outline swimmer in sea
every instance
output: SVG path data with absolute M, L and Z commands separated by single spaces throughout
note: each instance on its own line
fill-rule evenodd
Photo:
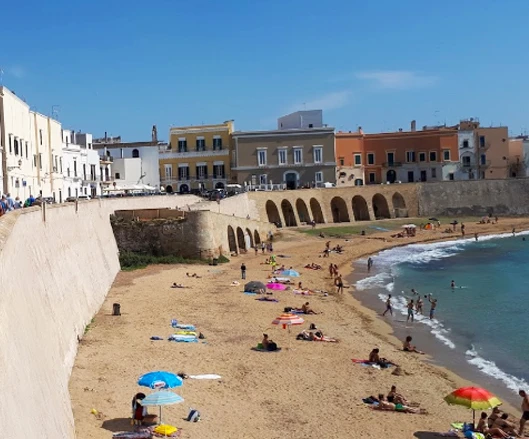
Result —
M 437 299 L 433 299 L 430 294 L 428 297 L 428 299 L 431 305 L 431 307 L 429 315 L 430 320 L 434 318 L 435 311 L 437 304 Z
M 456 288 L 456 285 L 454 280 L 452 280 L 451 283 L 451 288 L 454 289 Z

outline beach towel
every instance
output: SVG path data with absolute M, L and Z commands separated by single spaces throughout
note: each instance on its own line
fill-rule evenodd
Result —
M 263 297 L 259 297 L 261 298 L 254 299 L 258 301 L 269 302 L 279 302 L 279 300 L 274 298 Z
M 171 323 L 171 325 L 173 328 L 178 329 L 194 331 L 196 330 L 195 326 L 191 324 L 182 324 L 177 322 L 177 320 L 173 319 Z
M 304 311 L 303 311 L 300 309 L 292 309 L 290 312 L 293 314 L 305 314 Z
M 188 335 L 184 335 L 172 334 L 168 339 L 169 341 L 180 342 L 194 343 L 198 343 L 198 339 L 196 336 Z
M 187 377 L 191 379 L 204 380 L 212 380 L 221 379 L 221 377 L 220 375 L 212 374 L 204 374 L 200 375 L 190 375 Z
M 379 365 L 374 363 L 369 362 L 369 360 L 356 359 L 352 359 L 352 362 L 356 364 L 358 364 L 365 367 L 372 367 L 377 369 L 381 369 L 383 368 Z M 388 363 L 386 368 L 389 368 L 393 365 L 389 364 Z
M 164 338 L 159 336 L 151 336 L 150 339 L 151 340 L 155 341 L 160 340 L 164 340 Z
M 144 431 L 132 432 L 122 432 L 114 433 L 112 437 L 114 438 L 125 439 L 148 439 L 152 437 L 152 432 L 148 430 Z
M 197 336 L 197 333 L 195 331 L 185 330 L 182 330 L 175 332 L 175 335 L 186 335 Z
M 246 291 L 243 293 L 246 295 L 256 295 L 259 293 L 254 292 Z
M 311 291 L 307 290 L 293 290 L 293 292 L 295 295 L 299 295 L 308 296 L 314 294 Z
M 265 352 L 269 353 L 280 352 L 281 350 L 282 349 L 278 347 L 276 350 L 272 351 L 267 350 L 262 348 L 254 347 L 251 348 L 251 349 L 258 352 Z

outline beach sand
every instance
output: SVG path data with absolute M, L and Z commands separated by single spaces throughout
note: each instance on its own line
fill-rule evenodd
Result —
M 391 327 L 351 296 L 351 288 L 336 296 L 328 270 L 329 262 L 336 263 L 344 276 L 350 273 L 352 260 L 396 245 L 459 237 L 432 231 L 418 231 L 416 238 L 390 239 L 391 231 L 348 240 L 331 239 L 331 245 L 344 245 L 345 253 L 319 258 L 326 240 L 284 229 L 274 247 L 275 254 L 291 256 L 278 259 L 278 263 L 299 270 L 304 287 L 330 291 L 330 295 L 296 296 L 290 291 L 275 292 L 280 303 L 261 302 L 243 293 L 240 266 L 243 261 L 247 267 L 247 280 L 265 281 L 272 271 L 262 264 L 267 256 L 253 252 L 232 258 L 229 263 L 216 266 L 199 265 L 157 266 L 119 274 L 104 304 L 82 339 L 71 378 L 70 389 L 78 439 L 109 438 L 113 432 L 130 429 L 131 399 L 136 392 L 146 391 L 135 384 L 141 374 L 155 369 L 190 374 L 219 374 L 223 379 L 210 381 L 187 379 L 178 391 L 184 398 L 185 403 L 164 408 L 164 421 L 183 429 L 183 438 L 280 438 L 289 437 L 322 438 L 429 438 L 424 432 L 447 432 L 452 421 L 471 421 L 471 412 L 461 407 L 449 407 L 442 398 L 455 388 L 469 384 L 447 370 L 428 364 L 425 356 L 401 352 L 401 343 L 391 335 Z M 410 400 L 418 403 L 431 414 L 423 415 L 373 411 L 362 402 L 362 398 L 388 392 L 392 384 Z M 173 332 L 170 323 L 173 318 L 196 325 L 207 339 L 188 344 L 150 340 L 151 336 L 167 337 Z M 292 327 L 291 333 L 270 323 L 288 306 L 299 307 L 306 301 L 321 315 L 305 316 L 305 325 Z M 496 225 L 466 224 L 467 235 L 507 232 L 529 228 L 529 219 L 503 219 Z M 383 356 L 399 364 L 403 372 L 400 376 L 393 375 L 394 368 L 380 370 L 351 363 L 353 358 L 367 358 L 372 347 L 379 347 Z M 327 335 L 340 339 L 339 343 L 297 341 L 294 336 L 312 322 Z M 261 353 L 250 350 L 261 340 L 264 331 L 284 349 L 277 353 Z M 200 410 L 203 419 L 197 423 L 183 421 L 190 407 Z M 309 262 L 321 263 L 323 270 L 315 271 L 302 268 Z M 114 302 L 121 303 L 122 316 L 111 316 Z M 185 289 L 170 289 L 172 282 L 184 283 Z M 187 278 L 186 272 L 197 273 L 201 278 Z M 518 414 L 512 407 L 503 406 L 509 413 Z M 230 286 L 232 281 L 241 282 L 240 286 Z

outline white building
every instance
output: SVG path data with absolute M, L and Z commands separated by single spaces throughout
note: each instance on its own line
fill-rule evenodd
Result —
M 62 176 L 58 167 L 52 166 L 55 161 L 59 162 L 62 155 L 61 140 L 61 127 L 59 122 L 47 116 L 31 111 L 29 105 L 14 93 L 5 87 L 0 87 L 0 144 L 2 148 L 2 173 L 1 177 L 3 193 L 8 193 L 23 200 L 31 195 L 36 196 L 52 197 L 58 201 L 62 201 Z
M 458 132 L 458 144 L 460 164 L 456 177 L 457 180 L 471 180 L 477 178 L 476 172 L 478 163 L 476 157 L 476 145 L 474 131 L 473 129 L 460 129 Z
M 298 129 L 302 129 L 319 128 L 323 127 L 323 115 L 322 110 L 308 110 L 304 111 L 298 111 L 281 117 L 277 119 L 278 126 L 278 130 Z
M 68 130 L 62 130 L 62 146 L 63 156 L 62 161 L 58 163 L 54 163 L 54 167 L 59 167 L 64 177 L 64 186 L 63 191 L 64 197 L 77 197 L 82 195 L 97 196 L 101 195 L 101 174 L 100 161 L 98 152 L 93 149 L 92 135 L 87 133 L 78 133 Z

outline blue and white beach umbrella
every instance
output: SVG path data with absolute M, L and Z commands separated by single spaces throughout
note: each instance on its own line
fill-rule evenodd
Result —
M 292 269 L 287 269 L 289 270 L 284 270 L 282 273 L 282 275 L 292 277 L 298 277 L 300 276 L 299 272 L 296 271 Z
M 142 406 L 159 406 L 160 410 L 159 414 L 160 422 L 162 424 L 162 406 L 172 405 L 181 403 L 185 400 L 180 396 L 173 392 L 165 390 L 160 390 L 149 395 L 144 398 L 141 402 Z
M 183 381 L 180 377 L 173 373 L 164 371 L 154 371 L 145 374 L 140 377 L 138 381 L 138 385 L 146 387 L 153 389 L 165 389 L 179 387 L 183 385 Z

